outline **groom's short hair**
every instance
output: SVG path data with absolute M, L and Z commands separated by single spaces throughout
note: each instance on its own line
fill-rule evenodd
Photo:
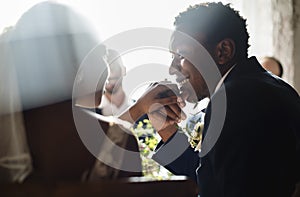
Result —
M 232 39 L 235 43 L 236 47 L 236 52 L 237 56 L 241 57 L 247 57 L 247 54 L 249 46 L 248 42 L 249 38 L 249 35 L 246 28 L 246 20 L 240 16 L 239 12 L 231 8 L 229 4 L 224 5 L 221 2 L 217 3 L 203 3 L 188 7 L 188 9 L 178 15 L 175 19 L 174 25 L 186 27 L 194 33 L 203 33 L 206 37 L 208 44 L 215 44 L 223 39 L 228 38 Z

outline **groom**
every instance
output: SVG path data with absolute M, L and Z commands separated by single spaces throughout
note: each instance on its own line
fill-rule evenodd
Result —
M 179 175 L 186 175 L 198 181 L 200 197 L 281 196 L 291 196 L 294 191 L 296 182 L 299 181 L 300 151 L 300 100 L 296 91 L 282 80 L 271 75 L 262 68 L 255 57 L 248 58 L 248 40 L 249 36 L 246 27 L 246 21 L 234 10 L 230 6 L 219 3 L 206 3 L 192 6 L 177 16 L 174 23 L 176 32 L 172 36 L 170 45 L 173 58 L 169 71 L 171 75 L 175 75 L 180 86 L 181 97 L 177 99 L 173 96 L 168 99 L 164 98 L 159 100 L 157 94 L 164 89 L 160 86 L 154 87 L 138 100 L 128 111 L 133 118 L 140 116 L 143 112 L 147 113 L 153 125 L 161 136 L 162 140 L 153 159 L 166 166 L 173 173 Z M 190 147 L 171 162 L 164 161 L 177 150 L 167 149 L 168 145 L 175 141 L 178 145 L 187 143 L 187 139 L 178 130 L 177 124 L 180 113 L 179 107 L 184 106 L 184 100 L 192 102 L 198 101 L 206 97 L 210 97 L 210 102 L 207 108 L 204 122 L 203 145 L 200 153 L 196 152 Z M 212 75 L 206 76 L 215 67 L 209 64 L 207 59 L 201 59 L 200 48 L 191 42 L 193 39 L 201 44 L 208 52 L 217 68 Z M 152 103 L 161 103 L 165 108 L 153 107 L 149 110 Z M 181 32 L 193 38 L 191 39 L 183 39 Z

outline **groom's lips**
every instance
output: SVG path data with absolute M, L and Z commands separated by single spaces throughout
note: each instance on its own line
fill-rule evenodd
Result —
M 188 91 L 187 90 L 187 84 L 189 84 L 189 78 L 187 77 L 178 77 L 176 80 L 179 85 L 180 94 L 183 99 L 186 100 L 189 95 Z
M 187 76 L 185 76 L 181 74 L 179 76 L 178 74 L 176 80 L 178 84 L 179 83 L 180 83 L 190 78 Z
M 179 85 L 180 88 L 183 88 L 184 85 L 188 83 L 189 83 L 189 78 L 187 77 L 180 77 L 182 78 L 177 78 L 176 80 Z
M 181 87 L 185 84 L 189 82 L 189 79 L 187 78 L 185 79 L 183 79 L 183 80 L 179 82 L 179 84 Z

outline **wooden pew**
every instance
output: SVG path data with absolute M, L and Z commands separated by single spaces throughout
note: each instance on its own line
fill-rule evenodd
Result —
M 76 182 L 37 183 L 11 184 L 4 184 L 0 185 L 0 195 L 3 196 L 19 197 L 28 196 L 33 197 L 37 196 L 50 197 L 76 197 L 87 196 L 92 197 L 94 196 L 101 197 L 128 196 L 133 197 L 150 197 L 157 196 L 186 197 L 197 196 L 197 186 L 194 181 L 188 179 L 185 177 L 181 176 L 171 180 L 158 181 L 150 180 L 146 180 L 140 177 L 107 181 L 88 182 L 84 183 Z
M 0 196 L 19 197 L 28 196 L 32 197 L 39 196 L 51 197 L 86 196 L 142 196 L 146 197 L 161 196 L 197 196 L 197 186 L 194 181 L 190 180 L 185 177 L 177 176 L 170 180 L 157 181 L 155 180 L 149 180 L 144 177 L 125 178 L 114 180 L 106 180 L 90 182 L 81 182 L 80 180 L 84 171 L 91 168 L 95 161 L 94 156 L 89 152 L 81 141 L 76 130 L 72 114 L 72 104 L 70 100 L 63 102 L 24 111 L 24 119 L 29 147 L 32 155 L 34 170 L 27 180 L 22 184 L 0 183 Z M 107 124 L 100 125 L 105 129 L 109 126 Z
M 77 132 L 74 122 L 72 112 L 72 101 L 66 101 L 24 111 L 24 122 L 26 130 L 28 143 L 32 157 L 34 170 L 28 180 L 45 181 L 56 181 L 75 180 L 79 181 L 84 171 L 90 169 L 94 163 L 95 158 L 87 149 L 82 142 Z

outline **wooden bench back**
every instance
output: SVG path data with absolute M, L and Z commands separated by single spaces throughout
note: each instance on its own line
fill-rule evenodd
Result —
M 96 158 L 89 152 L 80 139 L 75 126 L 72 114 L 72 102 L 70 101 L 63 102 L 37 108 L 24 111 L 24 120 L 27 136 L 28 143 L 32 157 L 33 163 L 33 172 L 29 178 L 29 180 L 45 180 L 49 181 L 64 180 L 80 180 L 84 171 L 91 168 Z

